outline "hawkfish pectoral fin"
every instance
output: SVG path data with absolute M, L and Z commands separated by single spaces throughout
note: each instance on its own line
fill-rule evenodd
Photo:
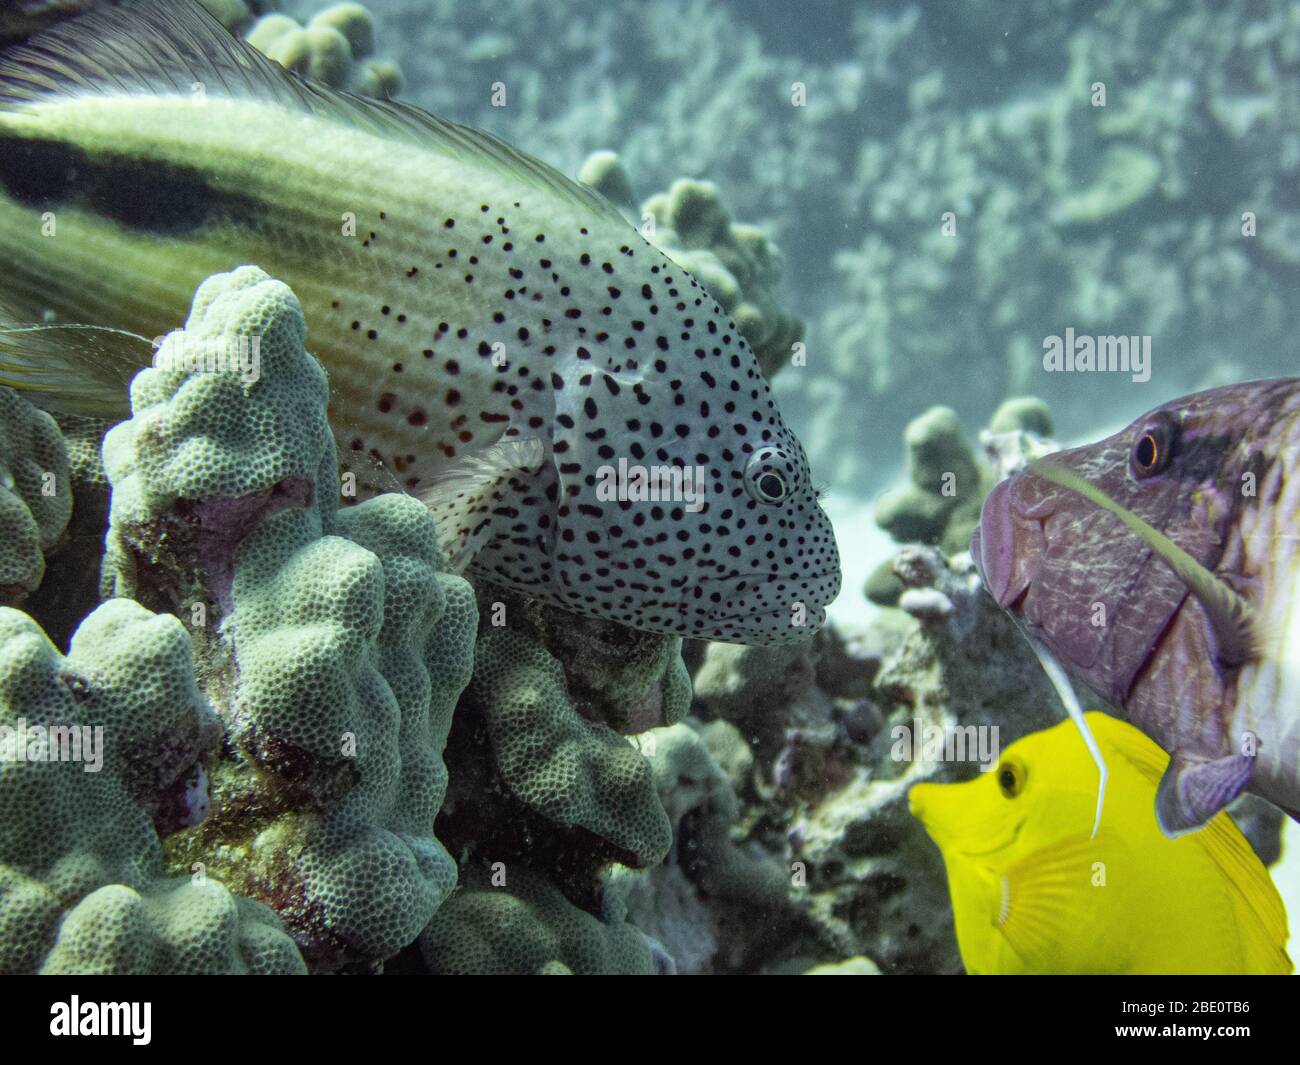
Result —
M 128 332 L 104 327 L 67 323 L 44 323 L 24 324 L 4 310 L 0 310 L 0 386 L 17 389 L 37 406 L 57 412 L 101 417 L 124 417 L 129 415 L 128 384 L 134 373 L 151 362 L 152 348 L 150 340 Z
M 503 516 L 497 510 L 509 491 L 520 478 L 534 478 L 546 461 L 546 447 L 539 438 L 515 438 L 500 441 L 460 458 L 443 470 L 429 487 L 415 495 L 433 511 L 439 544 L 453 572 L 461 574 L 495 533 L 494 522 Z
M 1255 763 L 1253 756 L 1238 753 L 1215 759 L 1176 750 L 1158 786 L 1155 805 L 1157 821 L 1162 832 L 1169 838 L 1175 838 L 1200 828 L 1239 795 L 1251 781 Z
M 1035 461 L 1030 468 L 1045 479 L 1074 491 L 1101 508 L 1115 515 L 1168 565 L 1202 605 L 1215 639 L 1215 653 L 1220 665 L 1235 666 L 1261 657 L 1265 643 L 1259 622 L 1252 605 L 1228 583 L 1199 562 L 1165 535 L 1081 476 L 1047 457 Z

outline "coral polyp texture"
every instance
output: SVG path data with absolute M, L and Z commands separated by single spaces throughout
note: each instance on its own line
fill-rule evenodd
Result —
M 456 720 L 463 740 L 461 759 L 476 758 L 489 785 L 458 791 L 453 807 L 484 802 L 483 790 L 499 793 L 564 841 L 562 862 L 580 893 L 592 892 L 599 867 L 610 859 L 641 867 L 660 863 L 671 844 L 671 826 L 655 790 L 651 765 L 626 735 L 679 720 L 690 706 L 690 680 L 680 654 L 681 639 L 631 631 L 614 623 L 576 617 L 486 585 L 480 589 L 480 608 L 484 616 L 476 649 L 473 678 Z M 474 840 L 488 860 L 503 858 L 502 841 Z
M 615 867 L 610 872 L 610 892 L 624 904 L 632 921 L 671 957 L 678 973 L 708 972 L 719 955 L 726 959 L 732 935 L 730 925 L 747 914 L 764 913 L 767 927 L 777 929 L 793 915 L 787 893 L 790 880 L 782 855 L 734 838 L 743 811 L 732 778 L 715 755 L 723 756 L 740 778 L 752 769 L 753 758 L 741 734 L 725 720 L 705 724 L 684 722 L 645 733 L 638 743 L 652 765 L 655 784 L 673 827 L 673 847 L 663 864 L 642 872 Z
M 0 604 L 19 605 L 40 585 L 45 572 L 46 556 L 58 543 L 67 526 L 73 508 L 69 460 L 55 420 L 10 389 L 0 387 Z
M 445 570 L 430 515 L 414 498 L 391 494 L 340 510 L 337 456 L 325 413 L 325 374 L 303 348 L 305 324 L 293 293 L 254 267 L 211 278 L 198 290 L 186 329 L 165 338 L 156 365 L 132 381 L 133 417 L 107 434 L 104 460 L 113 489 L 105 588 L 178 613 L 188 623 L 201 673 L 226 730 L 226 743 L 213 768 L 212 814 L 202 824 L 167 841 L 169 859 L 185 868 L 198 864 L 243 894 L 266 901 L 282 914 L 309 959 L 318 967 L 382 961 L 413 941 L 456 882 L 455 864 L 433 835 L 433 822 L 447 784 L 441 754 L 456 702 L 472 671 L 476 609 L 470 585 Z M 175 368 L 184 353 L 216 339 L 233 351 L 258 343 L 260 372 Z
M 656 954 L 645 936 L 616 913 L 601 919 L 576 907 L 548 880 L 524 866 L 514 866 L 495 884 L 485 874 L 474 877 L 441 909 L 420 939 L 420 949 L 431 972 L 446 975 L 649 975 L 656 971 Z
M 66 973 L 221 973 L 306 971 L 300 955 L 272 910 L 202 876 L 168 876 L 163 866 L 160 836 L 204 815 L 206 802 L 206 762 L 221 737 L 220 725 L 194 680 L 188 635 L 176 618 L 155 615 L 129 600 L 115 600 L 102 605 L 80 625 L 64 658 L 28 616 L 0 607 L 0 720 L 7 743 L 22 745 L 22 761 L 11 748 L 0 762 L 0 971 Z

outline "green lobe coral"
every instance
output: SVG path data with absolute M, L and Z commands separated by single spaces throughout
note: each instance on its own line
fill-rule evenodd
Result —
M 272 911 L 206 878 L 168 879 L 163 870 L 159 833 L 204 813 L 202 766 L 221 730 L 194 681 L 187 635 L 175 618 L 154 615 L 130 601 L 116 600 L 99 607 L 80 626 L 64 659 L 29 617 L 0 607 L 0 723 L 16 734 L 21 727 L 81 731 L 81 760 L 56 759 L 56 733 L 46 732 L 48 757 L 0 763 L 0 971 L 83 973 L 304 972 L 303 962 Z M 84 729 L 100 727 L 102 766 L 95 772 Z M 77 752 L 68 732 L 58 737 L 58 752 Z M 30 730 L 23 735 L 29 759 L 33 750 Z
M 560 825 L 581 827 L 629 853 L 638 864 L 655 864 L 665 856 L 672 838 L 669 822 L 655 794 L 650 767 L 640 753 L 607 726 L 583 719 L 574 709 L 559 662 L 540 645 L 504 629 L 481 636 L 471 691 L 482 709 L 503 781 L 524 803 Z
M 934 407 L 909 423 L 904 434 L 909 480 L 909 485 L 884 495 L 876 506 L 876 522 L 897 540 L 942 544 L 949 553 L 962 550 L 978 520 L 980 506 L 989 485 L 984 484 L 972 448 L 966 440 L 955 412 L 949 407 Z
M 45 555 L 58 543 L 71 517 L 72 501 L 69 461 L 58 428 L 51 417 L 8 388 L 0 388 L 0 604 L 18 605 L 39 586 L 45 572 Z
M 532 870 L 511 865 L 503 886 L 493 886 L 488 876 L 479 874 L 441 909 L 420 940 L 420 948 L 431 971 L 440 974 L 517 975 L 646 975 L 655 971 L 655 957 L 644 935 L 616 915 L 606 922 L 574 906 L 556 887 Z
M 370 12 L 360 3 L 339 3 L 322 10 L 303 25 L 285 14 L 273 13 L 261 17 L 246 34 L 249 43 L 288 69 L 322 82 L 328 86 L 385 98 L 395 96 L 402 87 L 402 74 L 395 63 L 372 58 L 375 44 L 374 23 Z
M 690 707 L 691 691 L 679 639 L 634 631 L 610 622 L 577 617 L 484 583 L 478 588 L 481 620 L 472 681 L 458 708 L 447 754 L 452 786 L 437 823 L 438 834 L 459 857 L 466 883 L 438 912 L 421 942 L 426 963 L 435 972 L 644 972 L 648 955 L 639 934 L 627 927 L 618 900 L 606 891 L 606 873 L 613 863 L 645 869 L 660 864 L 672 843 L 672 826 L 657 793 L 652 765 L 626 735 L 679 720 Z
M 875 521 L 898 542 L 916 542 L 939 545 L 949 555 L 965 550 L 979 519 L 983 500 L 1002 471 L 993 469 L 977 455 L 965 436 L 956 413 L 950 407 L 935 406 L 911 421 L 903 432 L 909 484 L 882 495 L 875 508 Z M 994 414 L 983 437 L 1027 433 L 1043 440 L 1053 433 L 1052 413 L 1040 399 L 1027 396 L 1007 398 Z
M 197 862 L 246 895 L 266 901 L 283 915 L 308 958 L 319 967 L 382 961 L 413 941 L 455 882 L 455 865 L 431 831 L 447 785 L 441 755 L 457 699 L 470 676 L 477 613 L 469 584 L 445 571 L 430 514 L 409 496 L 382 496 L 340 511 L 337 454 L 324 413 L 328 390 L 323 370 L 304 350 L 305 324 L 294 294 L 256 268 L 246 267 L 208 280 L 198 291 L 186 330 L 166 337 L 156 367 L 141 372 L 132 383 L 133 418 L 110 432 L 103 449 L 113 494 L 105 585 L 186 616 L 204 681 L 225 726 L 228 742 L 214 771 L 214 811 L 207 821 L 169 841 L 169 860 L 186 868 Z M 259 341 L 259 374 L 173 369 L 184 350 L 214 336 L 235 347 Z

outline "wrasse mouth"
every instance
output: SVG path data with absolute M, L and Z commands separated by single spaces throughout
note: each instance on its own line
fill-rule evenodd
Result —
M 1047 550 L 1045 527 L 1048 515 L 1026 516 L 1016 513 L 1013 497 L 1014 477 L 996 485 L 984 501 L 980 523 L 972 535 L 970 550 L 981 579 L 1000 607 L 1010 611 L 1023 602 L 1037 568 L 1038 561 Z

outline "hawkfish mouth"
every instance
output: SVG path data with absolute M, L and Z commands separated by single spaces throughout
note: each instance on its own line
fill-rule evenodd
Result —
M 749 576 L 729 581 L 712 583 L 704 588 L 705 593 L 718 592 L 723 601 L 707 610 L 705 615 L 709 621 L 724 624 L 737 624 L 756 621 L 777 621 L 798 625 L 802 616 L 810 626 L 821 624 L 825 617 L 826 608 L 838 592 L 840 584 L 838 571 L 800 576 L 799 580 L 817 586 L 821 594 L 802 597 L 786 590 L 773 597 L 762 580 Z M 829 587 L 831 594 L 824 594 Z
M 799 623 L 789 620 L 796 617 L 797 607 L 804 606 L 803 614 L 808 628 L 812 629 L 820 627 L 825 618 L 825 609 L 811 604 L 792 603 L 772 609 L 734 610 L 711 610 L 705 615 L 710 623 L 740 625 L 762 623 L 764 629 L 776 629 L 779 623 L 794 625 Z

